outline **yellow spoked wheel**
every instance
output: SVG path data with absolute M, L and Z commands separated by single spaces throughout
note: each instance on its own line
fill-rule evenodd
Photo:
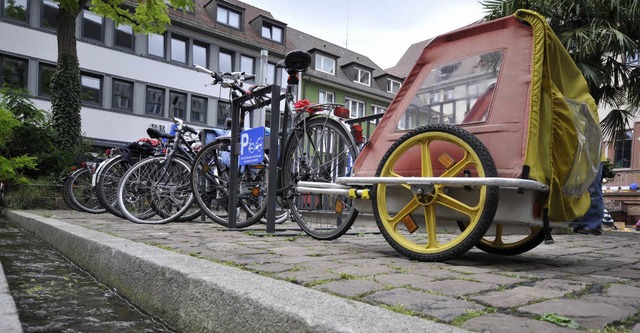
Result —
M 498 188 L 494 186 L 464 186 L 389 184 L 381 183 L 373 187 L 372 196 L 373 210 L 379 229 L 387 241 L 395 250 L 412 259 L 423 261 L 443 261 L 465 253 L 479 242 L 491 224 L 496 211 L 498 200 Z M 474 136 L 465 130 L 451 125 L 435 124 L 418 128 L 404 135 L 389 148 L 379 165 L 376 176 L 381 177 L 496 177 L 497 173 L 495 165 L 486 147 Z M 456 221 L 461 221 L 466 228 L 459 228 Z
M 476 246 L 483 251 L 494 254 L 505 255 L 515 255 L 524 253 L 536 247 L 544 241 L 544 236 L 542 227 L 530 227 L 530 234 L 510 235 L 504 235 L 504 224 L 495 224 L 495 232 L 492 236 L 485 235 Z

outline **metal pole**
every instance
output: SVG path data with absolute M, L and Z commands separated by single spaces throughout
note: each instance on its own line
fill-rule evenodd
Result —
M 238 171 L 240 148 L 239 150 L 240 120 L 240 107 L 242 100 L 237 98 L 232 101 L 231 122 L 231 140 L 230 173 L 230 183 L 228 208 L 229 224 L 229 229 L 236 229 L 236 215 L 237 197 Z
M 267 199 L 267 213 L 266 217 L 267 221 L 266 226 L 267 226 L 266 233 L 275 233 L 276 201 L 278 182 L 278 167 L 279 162 L 278 155 L 279 147 L 278 142 L 280 130 L 279 122 L 280 118 L 280 87 L 275 84 L 271 86 L 271 94 L 272 98 L 271 103 L 271 127 L 269 145 L 270 145 L 269 158 L 268 180 Z

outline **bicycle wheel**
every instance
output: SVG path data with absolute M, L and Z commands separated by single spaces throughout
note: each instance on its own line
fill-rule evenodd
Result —
M 92 175 L 91 171 L 85 168 L 83 168 L 76 171 L 70 176 L 67 184 L 66 184 L 70 201 L 71 201 L 76 208 L 81 211 L 93 214 L 98 214 L 105 213 L 106 209 L 101 205 L 96 196 L 92 184 Z
M 226 149 L 228 143 L 218 141 L 209 144 L 202 148 L 195 158 L 191 175 L 192 190 L 197 204 L 207 216 L 215 222 L 225 226 L 229 226 L 229 218 L 228 209 L 229 205 L 230 173 L 228 157 L 229 153 Z M 266 159 L 264 164 L 239 166 L 237 185 L 236 220 L 235 227 L 242 228 L 255 224 L 266 214 L 267 166 Z
M 489 233 L 485 234 L 476 247 L 483 251 L 488 253 L 509 256 L 521 254 L 529 251 L 541 244 L 544 240 L 544 235 L 542 227 L 533 226 L 528 228 L 528 233 L 524 232 L 517 234 L 504 234 L 504 224 L 494 224 L 495 229 L 489 236 Z M 459 227 L 463 230 L 466 228 L 466 223 L 458 222 Z
M 119 182 L 126 171 L 131 167 L 129 162 L 123 160 L 122 156 L 116 156 L 104 162 L 106 165 L 97 172 L 95 189 L 97 198 L 105 209 L 110 213 L 121 218 L 126 218 L 120 211 L 117 202 L 117 191 Z
M 119 208 L 126 218 L 136 223 L 151 224 L 161 224 L 173 221 L 182 215 L 191 206 L 193 199 L 189 182 L 190 166 L 187 162 L 174 156 L 168 164 L 164 155 L 145 159 L 137 163 L 127 170 L 118 184 L 117 199 Z
M 478 244 L 486 233 L 492 222 L 497 208 L 498 198 L 498 186 L 473 186 L 462 187 L 439 185 L 398 185 L 381 183 L 373 187 L 371 195 L 374 215 L 377 224 L 386 241 L 398 252 L 412 259 L 420 261 L 443 261 L 462 254 Z M 486 147 L 473 135 L 459 127 L 438 124 L 420 127 L 404 135 L 393 144 L 384 155 L 376 173 L 376 177 L 408 177 L 412 176 L 431 177 L 496 177 L 497 173 L 495 165 Z M 466 228 L 459 228 L 460 222 Z
M 75 178 L 74 173 L 78 171 L 77 170 L 70 173 L 64 178 L 62 186 L 62 197 L 65 203 L 66 203 L 68 207 L 74 210 L 81 211 L 75 204 L 72 200 L 71 197 L 71 181 L 72 183 L 74 176 Z
M 350 176 L 358 151 L 352 137 L 337 120 L 321 116 L 306 120 L 304 128 L 299 125 L 290 136 L 288 140 L 282 167 L 281 188 L 285 189 L 286 202 L 293 218 L 303 230 L 312 237 L 323 240 L 329 240 L 337 238 L 344 234 L 350 228 L 358 214 L 357 210 L 352 206 L 352 200 L 345 195 L 299 193 L 293 189 L 298 181 L 305 181 L 335 183 L 336 178 Z

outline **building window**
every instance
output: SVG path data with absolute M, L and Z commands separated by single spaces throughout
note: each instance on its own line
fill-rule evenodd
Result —
M 372 105 L 371 114 L 371 115 L 380 114 L 386 112 L 386 108 L 380 106 L 374 105 Z M 379 122 L 379 118 L 377 119 L 371 120 L 371 123 L 377 124 Z
M 164 116 L 164 96 L 165 92 L 164 89 L 151 87 L 148 86 L 146 89 L 146 97 L 145 114 L 161 116 Z
M 27 88 L 28 68 L 28 60 L 24 59 L 9 57 L 0 55 L 0 87 L 4 86 L 2 85 L 9 86 L 15 88 Z
M 28 0 L 4 0 L 3 16 L 14 19 L 27 22 L 29 17 L 28 4 Z
M 401 84 L 401 82 L 395 80 L 389 79 L 387 81 L 387 92 L 395 94 L 399 91 Z
M 630 66 L 638 66 L 640 63 L 639 58 L 639 54 L 628 54 L 626 58 L 626 64 Z
M 187 64 L 187 40 L 182 37 L 171 35 L 171 60 L 177 62 Z
M 206 123 L 207 105 L 207 98 L 195 96 L 191 96 L 191 103 L 190 120 L 193 122 Z
M 149 34 L 148 37 L 148 54 L 151 55 L 159 57 L 164 58 L 165 40 L 163 35 L 153 34 Z
M 332 92 L 321 90 L 319 92 L 319 97 L 318 99 L 319 103 L 335 103 L 335 94 Z
M 82 37 L 88 39 L 103 42 L 103 18 L 93 13 L 88 10 L 84 10 L 82 18 Z
M 262 37 L 268 39 L 281 43 L 283 42 L 283 30 L 281 27 L 270 24 L 271 23 L 264 22 L 262 28 Z
M 355 82 L 369 86 L 371 85 L 371 72 L 356 67 L 357 76 Z
M 266 68 L 265 79 L 265 83 L 268 85 L 275 84 L 276 70 L 276 65 L 271 63 L 267 63 Z
M 57 16 L 59 8 L 59 4 L 51 0 L 43 0 L 42 12 L 41 17 L 41 27 L 45 28 L 54 29 L 56 28 L 57 20 Z
M 364 116 L 365 104 L 364 102 L 356 100 L 345 98 L 345 103 L 346 107 L 350 110 L 350 118 L 359 118 Z
M 327 73 L 333 75 L 335 75 L 335 60 L 326 56 L 318 54 L 316 54 L 315 63 L 315 69 L 319 71 Z
M 229 9 L 224 7 L 218 6 L 217 9 L 217 16 L 216 18 L 217 22 L 233 27 L 240 30 L 241 15 L 240 13 Z
M 116 79 L 112 79 L 112 108 L 122 110 L 133 111 L 133 82 Z
M 221 50 L 219 54 L 219 58 L 218 69 L 221 72 L 232 72 L 233 70 L 233 53 L 228 51 L 225 51 Z
M 134 36 L 132 27 L 128 25 L 121 24 L 116 27 L 115 31 L 115 35 L 114 46 L 130 50 L 134 50 Z
M 208 68 L 208 49 L 207 44 L 194 41 L 192 47 L 192 63 L 194 66 L 197 65 L 207 68 Z
M 631 168 L 631 160 L 632 154 L 631 150 L 632 146 L 633 130 L 627 130 L 624 137 L 624 141 L 620 141 L 615 143 L 615 147 L 614 166 L 616 168 Z
M 231 104 L 227 102 L 222 101 L 218 101 L 218 108 L 216 120 L 216 126 L 223 127 L 227 128 L 226 127 L 226 119 L 231 117 Z
M 53 75 L 55 71 L 55 66 L 44 64 L 40 64 L 39 73 L 39 96 L 51 96 L 51 83 Z
M 243 55 L 242 54 L 240 61 L 240 71 L 249 74 L 254 74 L 255 72 L 254 62 L 254 58 Z
M 185 116 L 186 112 L 186 105 L 187 95 L 183 93 L 180 93 L 172 91 L 170 93 L 170 103 L 171 101 L 170 110 L 170 116 L 184 120 L 186 120 Z
M 93 104 L 101 104 L 102 81 L 102 77 L 94 75 L 82 73 L 81 76 L 81 95 L 82 101 L 87 102 Z

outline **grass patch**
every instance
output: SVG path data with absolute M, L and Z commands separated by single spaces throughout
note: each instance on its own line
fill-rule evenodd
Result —
M 6 208 L 11 209 L 17 209 L 21 210 L 26 209 L 57 209 L 56 198 L 61 198 L 62 188 L 57 184 L 27 184 L 25 185 L 17 185 L 8 187 L 5 193 Z
M 401 304 L 389 305 L 384 304 L 380 306 L 386 309 L 405 315 L 414 316 L 418 314 L 416 312 L 405 308 L 405 306 Z

